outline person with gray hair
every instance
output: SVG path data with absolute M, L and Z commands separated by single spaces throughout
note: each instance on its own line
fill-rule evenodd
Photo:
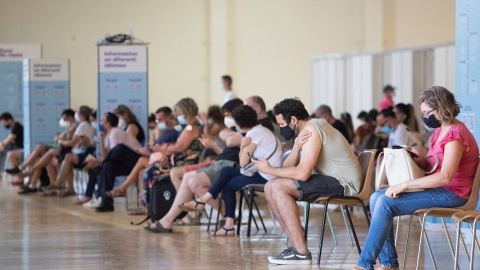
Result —
M 347 127 L 346 127 L 344 123 L 337 119 L 332 115 L 332 112 L 331 108 L 327 105 L 322 105 L 317 108 L 317 109 L 315 113 L 316 118 L 320 118 L 324 119 L 336 129 L 342 133 L 342 134 L 348 142 L 350 142 L 350 138 Z
M 259 124 L 274 132 L 274 128 L 272 122 L 268 116 L 266 110 L 266 106 L 264 100 L 259 96 L 255 95 L 249 97 L 245 100 L 244 105 L 247 105 L 254 109 L 257 115 L 258 124 Z

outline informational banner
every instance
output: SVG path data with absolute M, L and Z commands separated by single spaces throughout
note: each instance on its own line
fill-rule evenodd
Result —
M 142 126 L 147 137 L 148 135 L 148 89 L 147 46 L 143 44 L 142 45 L 135 44 L 131 45 L 102 45 L 98 46 L 98 61 L 99 65 L 98 88 L 98 113 L 99 117 L 106 112 L 112 112 L 118 105 L 122 104 L 128 106 L 136 116 L 138 121 Z
M 23 90 L 23 66 L 22 62 L 24 58 L 42 58 L 42 49 L 40 44 L 0 44 L 0 98 L 0 113 L 7 112 L 11 113 L 15 120 L 23 123 L 23 100 L 22 96 Z M 0 140 L 5 139 L 8 135 L 11 132 L 2 126 L 0 128 Z
M 59 125 L 61 114 L 64 110 L 70 108 L 70 92 L 69 63 L 69 59 L 24 59 L 23 63 L 24 79 L 23 105 L 24 111 L 24 154 L 25 158 L 38 144 L 50 145 L 54 144 L 54 137 L 62 131 Z
M 479 90 L 480 84 L 480 1 L 476 0 L 457 0 L 456 5 L 456 39 L 455 43 L 456 49 L 456 99 L 463 106 L 458 119 L 464 123 L 473 134 L 478 144 L 480 144 L 480 94 Z M 480 209 L 480 202 L 477 208 Z

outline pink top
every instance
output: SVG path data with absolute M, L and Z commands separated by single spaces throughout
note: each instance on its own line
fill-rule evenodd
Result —
M 385 109 L 388 109 L 390 107 L 394 107 L 395 105 L 392 99 L 389 98 L 385 96 L 381 101 L 379 107 L 379 112 L 380 112 Z
M 439 159 L 439 164 L 434 173 L 437 173 L 441 171 L 442 165 L 444 158 L 444 146 L 449 142 L 456 140 L 460 142 L 464 146 L 464 151 L 459 164 L 458 169 L 451 182 L 443 187 L 451 191 L 457 195 L 465 199 L 469 199 L 478 163 L 479 163 L 479 148 L 472 134 L 463 123 L 459 123 L 452 126 L 441 140 L 442 141 L 437 142 L 441 129 L 437 127 L 431 138 L 431 147 L 427 155 L 436 155 Z M 427 158 L 427 164 L 432 168 L 436 160 L 433 158 Z

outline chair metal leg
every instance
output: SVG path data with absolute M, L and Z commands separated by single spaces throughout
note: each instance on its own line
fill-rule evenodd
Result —
M 335 233 L 333 229 L 333 227 L 331 223 L 330 217 L 327 211 L 327 220 L 329 224 L 330 229 L 334 240 L 335 245 L 339 244 L 338 243 L 336 238 Z
M 457 224 L 456 233 L 456 240 L 455 249 L 454 266 L 454 270 L 457 270 L 458 268 L 459 249 L 459 245 L 461 230 L 461 222 L 459 222 L 455 224 Z
M 215 226 L 215 231 L 216 233 L 218 229 L 218 225 L 221 211 L 222 205 L 222 198 L 221 193 L 218 197 L 219 201 L 219 204 L 217 216 Z
M 343 219 L 347 232 L 349 238 L 350 244 L 352 247 L 354 246 L 350 231 L 348 226 L 344 211 L 343 205 L 340 206 Z M 334 236 L 334 240 L 334 241 L 337 246 L 337 242 Z M 332 230 L 332 234 L 334 235 L 333 232 L 333 228 Z M 329 221 L 330 223 L 330 220 Z
M 309 219 L 310 207 L 310 203 L 306 202 L 305 201 L 304 208 L 304 215 L 305 219 L 304 230 L 304 236 L 306 243 L 307 241 L 308 233 Z
M 253 189 L 250 189 L 250 196 L 249 213 L 247 229 L 247 237 L 250 237 L 251 229 L 251 223 L 253 207 L 254 198 L 254 194 Z M 259 229 L 257 225 L 257 230 Z
M 243 202 L 245 194 L 244 195 L 244 190 L 240 190 L 240 195 L 238 207 L 239 211 L 237 225 L 237 235 L 241 234 L 240 233 L 240 230 L 242 221 L 243 211 Z
M 413 216 L 414 215 L 410 215 L 408 227 L 406 241 L 404 255 L 403 264 L 402 269 L 405 270 L 406 263 L 407 257 L 408 243 L 410 230 L 411 226 L 411 223 Z
M 476 229 L 477 231 L 476 227 L 477 221 L 478 223 L 479 216 L 477 216 L 474 221 L 472 225 L 472 238 L 471 255 L 470 266 L 470 270 L 473 270 L 475 253 L 475 249 Z
M 418 270 L 419 268 L 421 251 L 423 242 L 423 238 L 425 238 L 432 262 L 435 270 L 437 270 L 438 269 L 436 265 L 436 263 L 434 259 L 432 249 L 431 251 L 431 246 L 426 233 L 425 228 L 426 219 L 428 212 L 427 212 L 423 215 L 424 216 L 418 219 L 420 219 L 421 227 L 421 234 L 419 243 L 419 247 L 417 257 L 417 264 L 416 269 Z
M 397 246 L 398 234 L 399 230 L 399 226 L 401 218 L 401 216 L 398 216 L 397 219 L 397 221 L 395 235 L 395 247 Z
M 319 248 L 317 261 L 317 265 L 320 265 L 322 251 L 324 234 L 325 228 L 325 223 L 327 218 L 328 204 L 329 200 L 327 199 L 324 206 L 324 215 L 323 217 L 321 230 Z
M 361 254 L 361 250 L 358 240 L 355 230 L 348 207 L 346 207 L 346 211 L 347 215 L 350 225 L 351 228 L 353 233 L 357 248 L 359 254 Z
M 265 233 L 267 233 L 267 229 L 264 223 L 263 219 L 261 215 L 257 204 L 253 197 L 255 196 L 252 196 L 252 200 L 253 204 L 254 205 L 257 212 L 257 214 L 264 229 Z
M 445 220 L 442 216 L 441 220 L 442 220 L 443 227 L 444 225 L 444 230 L 446 234 L 448 242 L 449 242 L 449 245 L 452 255 L 453 258 L 455 255 L 453 245 L 449 234 L 448 231 Z
M 210 228 L 213 216 L 213 209 L 215 208 L 211 207 L 210 214 L 208 218 L 209 219 L 207 228 L 207 232 L 210 232 Z

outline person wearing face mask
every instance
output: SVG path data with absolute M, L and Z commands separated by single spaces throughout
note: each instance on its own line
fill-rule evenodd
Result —
M 20 164 L 21 158 L 21 149 L 23 149 L 23 127 L 20 123 L 16 121 L 10 113 L 5 112 L 0 115 L 0 120 L 4 128 L 11 130 L 10 134 L 4 139 L 0 143 L 0 166 L 3 172 L 3 161 L 7 157 L 12 167 L 16 167 Z
M 162 132 L 162 134 L 154 143 L 152 147 L 146 148 L 142 148 L 138 151 L 143 155 L 138 160 L 134 167 L 129 174 L 125 182 L 119 187 L 107 192 L 107 196 L 114 197 L 120 197 L 125 196 L 127 188 L 133 183 L 138 180 L 140 187 L 143 182 L 143 177 L 142 177 L 144 170 L 149 164 L 149 160 L 150 152 L 154 153 L 159 151 L 163 144 L 174 143 L 178 140 L 179 132 L 175 128 L 177 124 L 176 120 L 172 118 L 173 111 L 168 107 L 161 107 L 155 112 L 156 123 L 158 127 Z
M 243 135 L 235 130 L 235 120 L 233 124 L 227 122 L 226 127 L 220 132 L 219 136 L 226 145 L 219 145 L 208 135 L 202 136 L 201 142 L 206 148 L 213 149 L 218 155 L 213 164 L 211 163 L 204 167 L 191 169 L 189 167 L 194 167 L 197 165 L 190 165 L 182 167 L 177 167 L 171 170 L 183 169 L 182 179 L 179 180 L 180 185 L 177 189 L 177 194 L 170 210 L 163 218 L 158 221 L 164 229 L 171 229 L 173 225 L 200 225 L 200 215 L 196 212 L 190 212 L 181 220 L 174 221 L 182 211 L 178 206 L 191 200 L 193 194 L 200 196 L 204 195 L 215 182 L 223 168 L 228 167 L 238 167 L 240 146 Z M 240 99 L 234 99 L 226 103 L 222 106 L 222 110 L 225 117 L 232 117 L 232 113 L 235 108 L 244 105 Z M 218 204 L 212 205 L 218 210 Z
M 416 148 L 408 147 L 408 150 L 418 155 L 414 160 L 419 167 L 426 171 L 435 167 L 436 159 L 426 157 L 436 155 L 438 158 L 438 165 L 434 172 L 423 177 L 404 182 L 376 192 L 370 196 L 370 208 L 372 215 L 371 223 L 367 237 L 355 270 L 372 270 L 378 259 L 382 265 L 378 269 L 393 270 L 400 269 L 395 244 L 395 239 L 393 231 L 393 220 L 395 216 L 410 215 L 420 209 L 427 209 L 436 207 L 447 208 L 459 207 L 466 204 L 470 196 L 479 160 L 479 150 L 478 145 L 473 135 L 463 123 L 456 119 L 460 111 L 460 105 L 456 101 L 454 95 L 444 87 L 434 86 L 424 92 L 418 101 L 422 114 L 424 122 L 428 127 L 436 129 L 431 139 L 431 147 L 425 156 Z M 414 192 L 405 192 L 409 189 L 425 189 L 424 191 Z
M 88 155 L 95 153 L 95 147 L 93 142 L 94 130 L 90 122 L 90 116 L 93 110 L 87 106 L 80 106 L 75 115 L 75 120 L 79 123 L 75 131 L 73 138 L 70 140 L 58 139 L 58 145 L 62 146 L 73 147 L 71 153 L 66 154 L 62 162 L 61 169 L 55 180 L 51 178 L 52 182 L 49 186 L 42 188 L 47 191 L 49 190 L 62 189 L 62 184 L 65 178 L 67 179 L 68 185 L 68 190 L 61 194 L 61 196 L 73 196 L 75 195 L 73 183 L 73 168 L 82 169 L 85 165 L 85 160 Z
M 234 227 L 234 215 L 236 204 L 236 191 L 244 187 L 249 184 L 265 184 L 273 176 L 260 172 L 256 172 L 251 176 L 242 174 L 240 167 L 231 167 L 229 166 L 222 169 L 214 183 L 207 192 L 196 200 L 179 205 L 182 210 L 187 211 L 195 211 L 200 212 L 204 211 L 206 202 L 213 207 L 219 205 L 218 197 L 220 192 L 223 193 L 222 197 L 225 204 L 225 215 L 226 220 L 224 226 L 211 234 L 219 236 L 228 236 L 235 235 Z M 248 153 L 253 154 L 256 158 L 269 160 L 273 166 L 280 166 L 283 154 L 281 144 L 272 132 L 263 126 L 258 124 L 256 112 L 250 106 L 242 105 L 234 109 L 232 113 L 237 126 L 246 132 L 246 136 L 241 139 L 239 154 L 239 166 L 244 167 L 251 162 Z M 161 221 L 144 228 L 150 231 L 164 233 L 171 232 L 171 226 L 170 229 L 166 223 L 162 223 Z M 207 190 L 203 188 L 203 193 Z
M 377 124 L 381 129 L 383 133 L 389 134 L 388 147 L 395 145 L 411 145 L 415 143 L 421 144 L 421 142 L 418 142 L 412 134 L 411 130 L 403 123 L 399 122 L 395 114 L 391 108 L 381 111 L 377 117 Z
M 142 204 L 145 208 L 148 206 L 150 186 L 163 174 L 167 174 L 172 168 L 196 164 L 198 163 L 201 154 L 204 148 L 200 141 L 202 133 L 201 125 L 198 121 L 198 107 L 195 101 L 191 98 L 184 98 L 175 104 L 174 109 L 174 113 L 177 117 L 177 122 L 184 127 L 183 130 L 175 143 L 168 144 L 164 144 L 159 147 L 159 152 L 168 157 L 168 162 L 155 162 L 145 169 L 143 180 L 143 188 Z
M 270 263 L 279 264 L 311 264 L 312 257 L 305 240 L 298 210 L 297 201 L 313 202 L 320 197 L 326 197 L 337 194 L 351 196 L 356 194 L 360 191 L 362 170 L 358 161 L 351 147 L 342 134 L 324 119 L 311 119 L 301 100 L 289 98 L 277 103 L 273 110 L 281 130 L 281 134 L 288 140 L 296 137 L 295 143 L 290 154 L 281 168 L 277 168 L 264 159 L 259 161 L 251 160 L 256 164 L 259 171 L 265 174 L 272 175 L 274 179 L 269 180 L 265 186 L 265 195 L 271 210 L 287 234 L 292 246 L 276 256 L 268 258 Z M 314 169 L 319 174 L 311 174 Z
M 223 75 L 221 79 L 220 89 L 225 92 L 225 95 L 224 104 L 229 101 L 234 99 L 237 98 L 237 97 L 233 91 L 232 89 L 232 85 L 233 81 L 230 75 Z
M 77 125 L 74 119 L 75 111 L 67 109 L 62 112 L 58 125 L 63 131 L 59 134 L 55 135 L 54 139 L 55 143 L 52 145 L 46 145 L 42 144 L 36 145 L 35 149 L 26 157 L 23 163 L 16 167 L 6 170 L 6 172 L 19 178 L 20 179 L 26 176 L 29 176 L 29 180 L 27 184 L 21 187 L 18 194 L 24 194 L 37 191 L 37 186 L 38 180 L 41 180 L 42 187 L 49 184 L 48 179 L 55 179 L 57 175 L 57 169 L 59 161 L 61 162 L 64 156 L 71 151 L 72 147 L 59 147 L 56 143 L 59 139 L 67 140 L 71 139 L 76 129 Z M 45 174 L 45 170 L 48 174 L 48 178 L 42 177 L 41 176 Z
M 144 145 L 145 139 L 145 135 L 144 131 L 142 127 L 138 121 L 135 115 L 127 106 L 123 105 L 119 105 L 115 108 L 114 112 L 119 119 L 118 128 L 122 129 L 129 133 L 133 136 L 136 137 L 140 144 Z

